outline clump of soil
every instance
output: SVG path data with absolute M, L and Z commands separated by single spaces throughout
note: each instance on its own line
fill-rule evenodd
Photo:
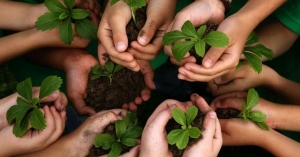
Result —
M 240 112 L 240 111 L 230 108 L 232 109 L 217 109 L 216 111 L 218 118 L 222 119 L 226 118 L 230 118 L 237 117 L 237 116 Z M 201 131 L 203 128 L 203 122 L 205 115 L 199 111 L 196 117 L 192 123 L 191 125 L 195 127 L 198 127 Z M 181 125 L 177 123 L 174 119 L 169 120 L 169 121 L 166 126 L 166 130 L 168 133 L 173 130 L 176 129 L 180 129 L 181 127 Z M 169 145 L 169 148 L 172 153 L 174 157 L 181 157 L 183 154 L 184 150 L 179 150 L 176 146 L 176 144 L 172 145 Z M 198 139 L 191 138 L 190 137 L 189 142 L 186 148 L 188 148 L 192 146 L 196 143 L 203 138 L 202 135 L 202 133 Z
M 140 72 L 135 72 L 130 70 L 124 67 L 123 69 L 114 74 L 112 83 L 110 84 L 108 77 L 101 77 L 94 80 L 90 79 L 92 75 L 90 72 L 89 79 L 86 91 L 87 97 L 85 100 L 86 104 L 91 107 L 97 111 L 116 108 L 121 108 L 124 103 L 134 102 L 135 98 L 141 96 L 141 91 L 146 87 L 143 74 L 139 71 Z M 137 37 L 141 29 L 144 25 L 146 21 L 146 7 L 143 7 L 136 10 L 136 19 L 137 23 L 135 24 L 131 18 L 130 22 L 127 25 L 126 30 L 128 38 L 128 43 L 133 42 L 131 41 L 137 40 Z

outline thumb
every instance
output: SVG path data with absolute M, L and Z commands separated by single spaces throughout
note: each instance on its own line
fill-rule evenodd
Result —
M 224 48 L 221 48 L 211 47 L 207 52 L 204 57 L 202 61 L 202 65 L 206 68 L 211 68 L 221 56 L 226 49 L 228 47 Z
M 157 22 L 157 19 L 154 19 L 150 17 L 148 17 L 146 22 L 144 26 L 139 33 L 137 41 L 142 45 L 147 45 L 151 40 L 154 36 L 156 32 L 156 31 L 161 24 L 160 22 Z
M 205 141 L 211 143 L 215 135 L 216 129 L 217 117 L 215 112 L 213 111 L 211 111 L 207 113 L 204 119 L 203 125 L 204 129 L 203 133 L 202 131 L 203 139 Z

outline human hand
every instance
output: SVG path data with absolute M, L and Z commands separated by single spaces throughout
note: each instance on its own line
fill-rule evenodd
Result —
M 199 27 L 201 25 L 213 22 L 220 23 L 224 18 L 224 13 L 225 9 L 223 4 L 221 1 L 217 0 L 197 0 L 192 3 L 177 13 L 174 19 L 167 29 L 166 32 L 177 30 L 181 30 L 182 25 L 188 20 L 190 20 L 195 27 Z M 172 46 L 164 46 L 164 50 L 166 54 L 171 57 L 170 58 L 171 62 L 176 65 L 181 66 L 187 63 L 196 63 L 196 59 L 188 53 L 187 54 L 180 63 L 174 57 L 171 50 Z
M 215 96 L 232 92 L 239 91 L 245 91 L 250 88 L 266 85 L 268 85 L 270 79 L 279 76 L 275 71 L 267 66 L 263 65 L 261 73 L 256 73 L 249 65 L 246 61 L 244 61 L 241 67 L 235 70 L 234 72 L 226 74 L 216 78 L 208 83 L 208 88 L 211 93 Z
M 221 95 L 214 99 L 211 104 L 211 107 L 215 109 L 220 108 L 232 108 L 237 109 L 241 111 L 242 109 L 243 102 L 246 102 L 247 97 L 247 93 L 245 92 L 234 92 L 222 95 Z M 261 98 L 260 98 L 257 105 L 253 108 L 253 110 L 257 110 L 263 112 L 266 116 L 266 118 L 264 122 L 271 128 L 276 128 L 277 126 L 276 122 L 277 122 L 278 113 L 280 113 L 280 105 L 274 103 Z
M 48 146 L 59 138 L 63 132 L 65 125 L 66 118 L 66 114 L 65 110 L 61 111 L 58 113 L 54 106 L 51 106 L 49 109 L 48 105 L 44 106 L 42 110 L 44 114 L 46 122 L 46 128 L 43 130 L 32 130 L 30 125 L 26 133 L 20 138 L 16 137 L 13 133 L 13 125 L 8 125 L 1 129 L 0 135 L 2 139 L 0 143 L 2 150 L 0 154 L 2 155 L 0 156 L 12 156 L 20 154 L 28 153 L 37 151 L 43 149 Z
M 176 100 L 168 99 L 163 102 L 159 105 L 148 119 L 142 134 L 141 144 L 140 151 L 140 157 L 147 156 L 161 156 L 165 157 L 172 156 L 172 154 L 169 150 L 168 147 L 167 134 L 165 128 L 165 127 L 167 123 L 172 117 L 171 112 L 172 114 L 172 109 L 173 109 L 177 107 L 183 110 L 184 111 L 186 110 L 186 106 L 188 106 L 192 105 L 191 102 L 180 102 Z
M 248 36 L 252 30 L 246 29 L 240 26 L 240 19 L 232 15 L 221 22 L 217 30 L 226 34 L 229 39 L 229 46 L 222 48 L 211 47 L 206 53 L 202 61 L 202 66 L 194 63 L 187 63 L 183 66 L 179 68 L 178 78 L 189 81 L 195 81 L 206 82 L 225 74 L 231 72 L 235 70 L 240 58 L 245 43 Z
M 86 105 L 84 100 L 86 97 L 86 89 L 88 82 L 88 77 L 92 67 L 100 63 L 91 55 L 85 51 L 73 51 L 72 54 L 68 55 L 64 63 L 65 67 L 64 70 L 66 74 L 66 82 L 67 94 L 68 98 L 72 104 L 76 111 L 78 115 L 90 115 L 90 116 L 96 113 L 96 111 L 90 107 Z

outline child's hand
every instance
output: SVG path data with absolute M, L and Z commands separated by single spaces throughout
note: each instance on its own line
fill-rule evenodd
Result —
M 234 72 L 226 74 L 216 78 L 208 83 L 208 87 L 210 92 L 215 96 L 232 92 L 239 91 L 244 91 L 250 88 L 252 88 L 264 85 L 265 86 L 269 84 L 271 80 L 279 76 L 275 71 L 267 66 L 263 65 L 261 73 L 256 73 L 249 65 L 246 61 L 244 61 L 241 67 L 235 70 Z
M 94 14 L 98 17 L 102 16 L 101 15 L 101 7 L 97 0 L 75 0 L 75 6 L 79 7 L 80 8 L 86 9 L 93 13 Z
M 48 106 L 44 106 L 43 110 L 46 121 L 46 128 L 43 130 L 31 130 L 31 126 L 27 129 L 30 129 L 20 138 L 16 137 L 13 133 L 13 125 L 8 125 L 1 130 L 0 133 L 1 140 L 0 143 L 1 149 L 1 153 L 0 151 L 1 156 L 12 156 L 20 154 L 28 153 L 37 151 L 43 149 L 55 141 L 60 137 L 63 132 L 65 125 L 66 116 L 66 112 L 62 110 L 59 114 L 56 109 L 52 106 L 49 108 Z

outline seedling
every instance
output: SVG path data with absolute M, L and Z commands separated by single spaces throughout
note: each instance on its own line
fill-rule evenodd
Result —
M 83 38 L 91 40 L 97 38 L 97 31 L 98 27 L 88 19 L 89 14 L 90 14 L 87 10 L 76 8 L 74 8 L 75 4 L 75 0 L 63 0 L 65 5 L 61 4 L 58 0 L 45 0 L 45 5 L 50 11 L 39 17 L 35 24 L 37 29 L 43 31 L 47 30 L 51 30 L 58 26 L 61 28 L 59 28 L 60 36 L 61 40 L 66 44 L 71 44 L 71 43 L 74 39 L 73 40 L 73 35 L 74 33 L 72 27 L 72 22 L 75 22 L 75 27 L 77 34 Z
M 253 68 L 255 72 L 260 73 L 262 70 L 262 64 L 261 60 L 262 56 L 264 56 L 270 60 L 272 60 L 273 56 L 273 52 L 272 50 L 267 48 L 264 45 L 260 44 L 253 45 L 259 41 L 259 39 L 256 33 L 254 32 L 252 32 L 249 36 L 247 40 L 245 45 L 246 45 L 243 50 L 243 54 L 246 58 L 247 62 L 248 62 L 249 66 Z
M 188 51 L 190 51 L 194 46 L 197 55 L 201 57 L 203 57 L 205 53 L 205 49 L 206 45 L 207 44 L 214 47 L 224 47 L 228 45 L 229 44 L 229 40 L 227 36 L 223 33 L 218 31 L 212 31 L 206 35 L 204 37 L 204 33 L 205 31 L 207 26 L 206 25 L 202 25 L 196 32 L 196 30 L 192 23 L 189 20 L 185 22 L 181 28 L 181 31 L 175 30 L 176 31 L 167 32 L 163 37 L 163 44 L 166 45 L 170 45 L 174 43 L 172 47 L 172 52 L 177 61 L 181 61 Z
M 142 133 L 143 128 L 139 126 L 138 125 L 138 121 L 135 113 L 131 112 L 125 116 L 123 120 L 117 120 L 115 123 L 115 129 L 116 137 L 113 136 L 109 134 L 101 134 L 96 137 L 94 141 L 95 148 L 96 147 L 101 147 L 105 150 L 110 150 L 108 157 L 118 157 L 121 153 L 122 149 L 121 151 L 122 145 L 124 145 L 130 147 L 136 146 L 138 144 L 136 140 L 136 138 L 140 137 Z
M 114 74 L 119 71 L 124 67 L 118 64 L 115 64 L 111 61 L 107 61 L 104 66 L 97 65 L 92 68 L 92 73 L 94 74 L 91 78 L 91 80 L 96 80 L 94 79 L 101 77 L 101 76 L 105 76 L 110 79 L 110 84 L 112 83 L 113 77 Z
M 14 123 L 13 129 L 13 133 L 17 137 L 21 137 L 25 134 L 28 129 L 29 123 L 30 121 L 30 124 L 34 129 L 41 130 L 45 129 L 46 125 L 46 121 L 43 114 L 39 109 L 40 108 L 36 105 L 39 104 L 41 99 L 49 95 L 58 89 L 59 89 L 62 83 L 62 79 L 60 77 L 54 76 L 47 76 L 42 82 L 40 89 L 39 97 L 37 98 L 33 98 L 32 95 L 32 86 L 31 79 L 29 78 L 17 84 L 16 90 L 21 97 L 17 97 L 17 105 L 11 106 L 8 111 L 7 110 L 6 117 L 9 125 L 10 124 Z
M 263 112 L 259 111 L 252 111 L 252 110 L 257 104 L 259 100 L 259 96 L 257 92 L 256 92 L 254 88 L 252 88 L 248 90 L 247 101 L 245 105 L 244 101 L 242 102 L 243 108 L 242 106 L 242 111 L 238 116 L 243 118 L 243 119 L 247 121 L 251 121 L 255 123 L 260 127 L 265 130 L 270 130 L 264 121 L 266 119 L 266 115 Z
M 194 128 L 191 124 L 196 117 L 198 113 L 198 108 L 194 106 L 192 106 L 187 109 L 186 113 L 184 113 L 181 109 L 177 108 L 173 109 L 172 112 L 172 116 L 175 121 L 179 124 L 181 125 L 181 129 L 177 129 L 173 130 L 167 135 L 168 143 L 171 145 L 177 144 L 176 145 L 179 150 L 185 149 L 189 141 L 189 138 L 199 138 L 199 137 L 201 134 L 201 132 L 199 128 L 195 127 Z
M 136 24 L 135 11 L 139 8 L 144 7 L 142 6 L 146 6 L 146 1 L 144 0 L 122 0 L 127 3 L 128 7 L 129 6 L 131 10 L 132 18 L 135 24 Z M 113 5 L 117 2 L 121 0 L 111 0 L 110 4 Z

